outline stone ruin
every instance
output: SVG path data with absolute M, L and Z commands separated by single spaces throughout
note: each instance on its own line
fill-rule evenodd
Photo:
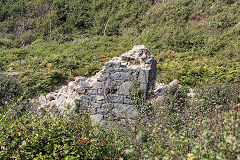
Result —
M 50 93 L 45 96 L 41 95 L 37 101 L 38 107 L 37 112 L 46 113 L 51 115 L 58 114 L 62 115 L 71 113 L 84 111 L 86 109 L 94 123 L 117 121 L 124 122 L 132 122 L 139 113 L 133 104 L 131 99 L 131 95 L 136 89 L 140 89 L 142 97 L 153 103 L 161 104 L 164 100 L 167 93 L 173 86 L 180 88 L 182 87 L 176 79 L 167 85 L 162 83 L 155 83 L 157 71 L 156 65 L 157 63 L 155 59 L 144 45 L 136 45 L 129 51 L 123 54 L 119 57 L 114 58 L 105 64 L 97 74 L 89 78 L 81 77 L 75 77 L 73 81 L 69 82 L 68 85 L 64 86 L 60 89 Z M 190 103 L 194 103 L 196 94 L 194 90 L 190 89 L 187 95 Z M 36 104 L 35 100 L 32 104 Z
M 62 114 L 75 111 L 84 110 L 86 107 L 91 118 L 94 122 L 109 121 L 114 121 L 118 120 L 122 121 L 131 120 L 138 115 L 138 110 L 134 106 L 130 96 L 134 89 L 136 84 L 138 83 L 143 96 L 147 98 L 150 96 L 147 92 L 154 90 L 156 77 L 156 66 L 157 62 L 146 47 L 142 45 L 135 46 L 129 51 L 123 54 L 119 57 L 114 58 L 108 62 L 106 62 L 101 71 L 100 71 L 95 75 L 89 78 L 79 77 L 75 77 L 74 81 L 69 82 L 67 86 L 64 86 L 60 89 L 50 93 L 45 96 L 40 96 L 38 100 L 39 107 L 39 111 L 51 113 L 56 113 Z M 79 102 L 76 106 L 76 99 Z

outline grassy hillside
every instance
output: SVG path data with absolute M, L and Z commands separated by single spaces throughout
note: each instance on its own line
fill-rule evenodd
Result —
M 105 0 L 0 0 L 0 72 L 18 72 L 19 76 L 13 77 L 0 75 L 0 159 L 137 159 L 185 159 L 189 160 L 202 159 L 240 159 L 240 119 L 239 115 L 240 98 L 239 94 L 240 58 L 240 0 Z M 26 97 L 34 98 L 52 91 L 71 80 L 74 76 L 92 76 L 101 69 L 105 62 L 129 50 L 136 44 L 144 44 L 156 58 L 158 70 L 157 82 L 168 83 L 176 78 L 181 82 L 182 88 L 173 87 L 166 93 L 164 101 L 160 104 L 152 104 L 144 103 L 140 96 L 135 95 L 136 102 L 135 106 L 141 114 L 135 119 L 136 123 L 127 123 L 123 126 L 115 124 L 110 127 L 93 125 L 86 112 L 70 115 L 49 117 L 45 115 L 36 115 L 31 112 L 34 108 L 30 109 Z M 194 87 L 198 101 L 188 101 L 187 94 L 189 87 Z
M 186 0 L 182 1 L 168 1 L 164 3 L 160 2 L 152 3 L 146 0 L 140 1 L 126 0 L 110 1 L 66 1 L 62 0 L 46 1 L 43 0 L 33 1 L 19 0 L 21 1 L 1 1 L 0 26 L 0 47 L 1 69 L 5 71 L 16 71 L 20 72 L 20 79 L 24 85 L 28 87 L 28 94 L 33 95 L 37 95 L 51 91 L 59 85 L 75 76 L 90 76 L 99 71 L 101 67 L 107 60 L 128 50 L 135 44 L 143 44 L 147 46 L 158 61 L 159 74 L 158 81 L 167 83 L 176 77 L 186 87 L 193 87 L 210 81 L 229 82 L 236 82 L 239 68 L 240 30 L 240 3 L 236 1 L 220 1 L 214 2 L 201 0 L 197 1 Z

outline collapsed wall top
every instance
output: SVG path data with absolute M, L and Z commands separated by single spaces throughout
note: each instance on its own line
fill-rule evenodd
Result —
M 135 84 L 139 84 L 142 95 L 148 98 L 148 91 L 154 89 L 156 77 L 156 61 L 147 48 L 143 45 L 134 46 L 130 51 L 123 54 L 119 57 L 115 57 L 104 65 L 101 71 L 100 71 L 95 75 L 89 78 L 77 77 L 76 76 L 75 81 L 69 82 L 69 84 L 54 92 L 52 92 L 45 96 L 39 97 L 39 102 L 42 109 L 49 111 L 56 110 L 62 114 L 67 111 L 82 110 L 86 108 L 94 121 L 99 122 L 103 120 L 113 121 L 118 120 L 124 121 L 125 120 L 130 120 L 137 116 L 138 112 L 134 106 L 131 99 L 131 92 L 133 92 Z M 75 104 L 75 100 L 79 100 L 78 105 Z
M 152 65 L 156 65 L 154 57 L 150 54 L 149 50 L 143 45 L 135 45 L 131 50 L 121 55 L 121 57 L 112 58 L 114 59 L 111 61 L 120 62 L 121 62 L 122 65 L 124 65 L 129 68 L 138 69 L 150 69 L 154 66 Z

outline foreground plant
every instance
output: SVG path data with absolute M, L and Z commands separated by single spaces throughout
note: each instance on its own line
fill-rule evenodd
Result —
M 0 135 L 0 159 L 66 159 L 103 159 L 109 157 L 116 154 L 117 150 L 113 146 L 113 133 L 106 131 L 101 127 L 97 125 L 93 126 L 92 125 L 87 114 L 77 115 L 73 115 L 65 118 L 58 116 L 51 118 L 47 116 L 25 115 L 21 117 L 15 117 L 10 110 L 0 116 L 1 121 L 0 130 L 1 134 Z

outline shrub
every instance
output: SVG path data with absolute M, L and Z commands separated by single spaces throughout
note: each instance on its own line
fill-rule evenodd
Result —
M 17 79 L 4 75 L 0 75 L 0 106 L 4 106 L 3 107 L 12 103 L 18 99 L 22 94 L 23 96 L 23 88 L 20 84 Z
M 119 158 L 117 153 L 118 149 L 114 145 L 114 133 L 96 125 L 92 126 L 87 114 L 67 116 L 65 118 L 57 116 L 52 118 L 45 116 L 27 115 L 20 117 L 16 117 L 11 113 L 5 113 L 5 116 L 0 115 L 0 133 L 1 131 L 0 140 L 0 159 L 98 159 Z
M 32 42 L 36 40 L 36 36 L 34 32 L 32 30 L 28 30 L 22 34 L 21 34 L 20 38 L 21 36 L 21 43 L 23 46 L 31 44 Z
M 215 109 L 215 106 L 219 106 L 222 108 L 219 108 L 226 111 L 230 111 L 234 105 L 239 102 L 239 87 L 236 83 L 222 83 L 224 84 L 218 83 L 211 83 L 203 85 L 196 90 L 197 94 L 197 99 L 199 100 L 199 104 L 203 107 L 204 110 L 212 109 L 211 110 Z
M 229 92 L 235 93 L 234 85 L 220 84 L 205 86 L 200 89 L 201 95 L 206 98 L 201 99 L 204 103 L 205 108 L 202 108 L 202 104 L 197 102 L 192 104 L 187 104 L 185 91 L 180 88 L 174 87 L 167 92 L 166 95 L 165 103 L 161 104 L 155 104 L 153 109 L 154 117 L 150 121 L 146 121 L 143 116 L 134 124 L 129 125 L 129 132 L 125 132 L 125 138 L 127 143 L 125 153 L 134 159 L 153 159 L 151 158 L 160 159 L 236 159 L 240 157 L 239 151 L 240 142 L 238 137 L 240 132 L 239 123 L 239 113 L 236 106 L 239 106 L 239 99 L 231 100 L 232 99 L 237 98 Z M 226 101 L 220 102 L 221 97 L 223 99 L 228 99 L 228 105 L 234 106 L 231 111 L 221 110 L 221 105 Z M 210 91 L 205 88 L 212 88 Z M 204 92 L 207 96 L 203 96 Z M 230 93 L 230 97 L 226 95 Z

